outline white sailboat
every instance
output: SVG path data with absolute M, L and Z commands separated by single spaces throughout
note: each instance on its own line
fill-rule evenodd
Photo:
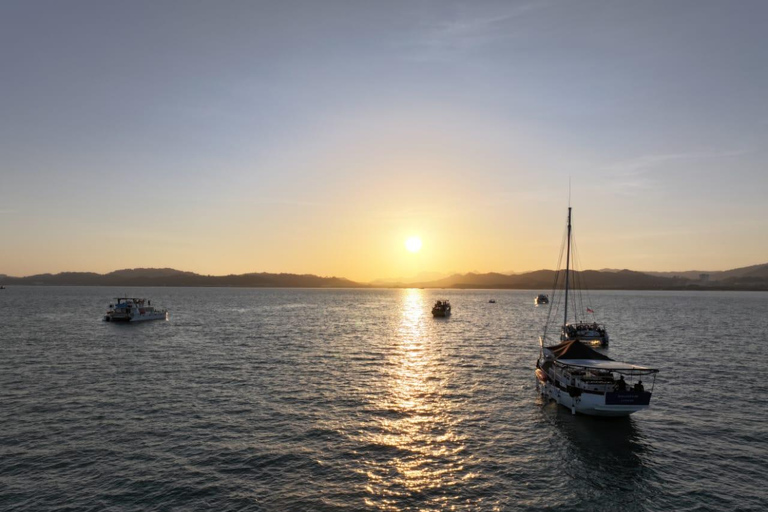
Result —
M 594 311 L 581 300 L 581 293 L 584 286 L 575 287 L 576 294 L 573 298 L 576 306 L 573 310 L 574 318 L 572 322 L 568 320 L 569 292 L 572 287 L 570 281 L 572 273 L 575 281 L 581 281 L 580 273 L 575 272 L 571 267 L 572 247 L 571 207 L 568 212 L 565 282 L 564 321 L 560 333 L 560 338 L 562 342 L 576 340 L 593 346 L 604 347 L 609 344 L 609 336 L 605 326 L 594 321 L 587 321 L 581 315 L 590 313 L 594 319 Z
M 573 414 L 579 413 L 600 416 L 625 416 L 649 407 L 657 369 L 615 361 L 602 353 L 595 351 L 577 337 L 569 338 L 566 333 L 573 324 L 568 324 L 568 302 L 571 244 L 571 209 L 569 206 L 568 213 L 564 317 L 559 344 L 545 347 L 546 331 L 539 339 L 541 349 L 535 370 L 537 388 L 543 396 L 570 409 Z M 647 379 L 651 379 L 650 391 L 645 390 Z M 646 384 L 641 381 L 646 377 Z

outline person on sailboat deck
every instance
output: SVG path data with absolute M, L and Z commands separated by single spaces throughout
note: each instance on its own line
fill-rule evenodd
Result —
M 616 386 L 616 390 L 619 391 L 626 391 L 627 387 L 623 375 L 621 375 L 619 380 L 617 381 Z
M 634 386 L 633 390 L 636 392 L 640 392 L 640 393 L 644 392 L 644 387 L 641 380 L 639 380 Z

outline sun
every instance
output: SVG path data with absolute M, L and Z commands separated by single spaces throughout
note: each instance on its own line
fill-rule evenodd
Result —
M 408 251 L 414 253 L 419 252 L 422 246 L 422 240 L 417 236 L 413 236 L 408 238 L 405 242 L 405 246 Z

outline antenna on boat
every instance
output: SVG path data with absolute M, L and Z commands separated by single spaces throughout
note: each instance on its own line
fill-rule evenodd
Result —
M 571 217 L 570 194 L 570 178 L 569 181 L 569 202 L 568 213 L 567 236 L 567 249 L 566 264 L 565 287 L 564 321 L 563 326 L 567 325 L 568 300 L 569 280 L 570 269 L 569 268 L 570 259 L 571 237 Z
M 571 176 L 569 176 L 568 212 L 567 237 L 566 273 L 565 282 L 564 319 L 563 326 L 567 325 L 568 300 L 570 265 L 571 239 Z

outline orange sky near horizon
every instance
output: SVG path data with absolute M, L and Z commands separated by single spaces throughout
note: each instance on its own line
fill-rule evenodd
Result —
M 755 4 L 733 9 L 722 3 L 694 9 L 693 3 L 507 2 L 329 2 L 162 3 L 51 3 L 43 9 L 35 2 L 12 2 L 0 20 L 0 33 L 13 43 L 0 53 L 4 79 L 0 105 L 0 274 L 19 276 L 67 271 L 107 272 L 124 268 L 163 267 L 214 275 L 266 272 L 308 273 L 362 281 L 411 277 L 424 272 L 521 272 L 556 267 L 570 195 L 582 269 L 623 268 L 644 271 L 723 270 L 768 262 L 768 139 L 765 93 L 768 88 L 766 7 Z M 408 253 L 403 240 L 417 234 L 423 241 L 421 252 Z

